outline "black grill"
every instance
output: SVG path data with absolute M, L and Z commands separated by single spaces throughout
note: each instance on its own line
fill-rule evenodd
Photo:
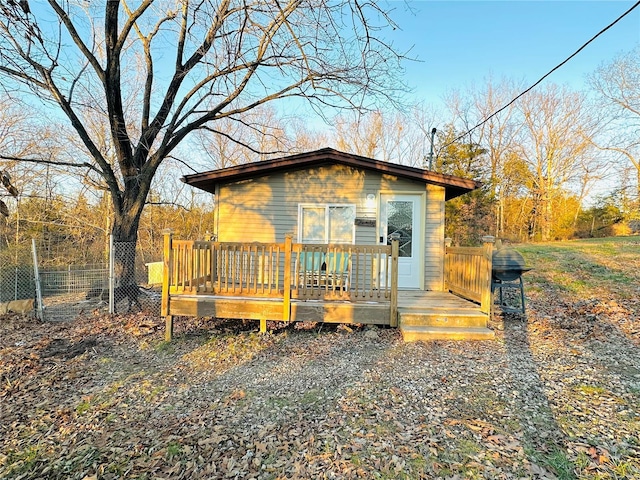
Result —
M 502 281 L 515 281 L 524 273 L 532 269 L 525 266 L 525 260 L 519 252 L 509 248 L 502 248 L 493 252 L 492 274 L 494 279 Z
M 492 294 L 495 290 L 499 290 L 499 302 L 503 311 L 525 313 L 525 300 L 522 274 L 532 269 L 526 266 L 524 259 L 520 253 L 510 248 L 500 248 L 493 253 L 492 262 Z M 513 302 L 509 304 L 503 290 L 506 289 L 519 289 L 518 305 Z

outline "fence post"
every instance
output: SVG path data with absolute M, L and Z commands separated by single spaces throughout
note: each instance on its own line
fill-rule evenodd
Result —
M 172 258 L 172 239 L 173 233 L 169 228 L 163 231 L 164 238 L 163 259 L 162 297 L 161 302 L 161 314 L 165 319 L 165 341 L 172 341 L 173 331 L 173 317 L 170 313 L 170 298 L 169 294 L 170 286 L 170 275 L 172 268 L 173 259 Z
M 481 311 L 490 315 L 492 303 L 492 294 L 491 290 L 492 276 L 492 265 L 493 249 L 495 241 L 495 237 L 491 236 L 482 236 L 483 244 L 483 267 L 479 273 L 482 287 L 481 302 Z
M 43 309 L 42 294 L 40 286 L 40 281 L 36 248 L 36 243 L 35 239 L 32 239 L 32 249 L 34 269 L 35 284 L 36 296 L 36 315 L 39 320 L 44 320 L 43 315 Z
M 293 243 L 291 234 L 285 235 L 284 254 L 284 274 L 283 283 L 284 281 L 283 290 L 283 321 L 290 322 L 291 306 L 291 288 L 292 290 L 291 280 L 292 252 Z
M 397 327 L 398 323 L 397 309 L 398 307 L 398 268 L 399 246 L 399 240 L 392 237 L 391 248 L 391 283 L 390 306 L 390 327 Z
M 109 301 L 108 310 L 109 314 L 114 314 L 115 307 L 114 302 L 115 275 L 115 254 L 114 245 L 113 234 L 109 234 L 109 276 L 108 281 L 109 297 Z

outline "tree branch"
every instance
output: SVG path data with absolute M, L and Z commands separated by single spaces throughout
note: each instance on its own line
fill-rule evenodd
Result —
M 236 144 L 241 146 L 258 155 L 265 155 L 284 153 L 280 151 L 266 151 L 259 150 L 227 133 L 207 126 L 200 127 L 200 129 L 208 131 L 212 133 L 217 134 L 226 138 Z
M 137 173 L 132 161 L 132 150 L 131 141 L 127 129 L 122 100 L 120 55 L 122 47 L 118 36 L 119 20 L 119 1 L 107 1 L 105 8 L 105 29 L 106 63 L 104 82 L 107 106 L 109 113 L 108 119 L 114 144 L 121 169 L 126 182 L 128 177 L 134 177 Z M 131 28 L 132 22 L 125 23 Z
M 176 58 L 176 69 L 162 103 L 155 117 L 147 129 L 142 132 L 141 138 L 136 150 L 135 154 L 138 164 L 142 164 L 141 159 L 146 158 L 154 141 L 168 117 L 175 102 L 176 97 L 187 74 L 198 64 L 211 48 L 216 34 L 222 26 L 226 17 L 231 13 L 228 9 L 229 4 L 229 0 L 223 0 L 218 7 L 215 19 L 210 27 L 204 40 L 187 61 L 181 64 L 181 58 Z M 185 39 L 181 38 L 182 44 L 179 44 L 179 48 L 183 48 Z M 181 30 L 181 35 L 186 34 Z
M 101 171 L 93 165 L 87 162 L 70 162 L 40 158 L 30 158 L 9 156 L 0 154 L 0 160 L 21 162 L 43 164 L 61 166 L 79 168 L 87 168 L 96 172 L 102 175 L 104 174 Z
M 93 54 L 85 44 L 66 11 L 60 6 L 56 0 L 48 0 L 50 5 L 64 25 L 71 38 L 83 55 L 90 63 L 99 79 L 104 83 L 105 79 L 105 73 L 97 58 Z

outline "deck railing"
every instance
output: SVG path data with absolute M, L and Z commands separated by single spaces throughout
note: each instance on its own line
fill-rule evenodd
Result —
M 491 306 L 491 281 L 493 237 L 484 237 L 484 247 L 454 247 L 447 245 L 445 249 L 445 257 L 444 276 L 445 290 L 480 304 L 482 312 L 489 313 Z
M 292 244 L 293 259 L 292 298 L 309 299 L 362 301 L 390 301 L 392 292 L 392 246 L 382 245 L 298 244 Z
M 366 301 L 389 302 L 393 316 L 397 308 L 397 270 L 398 248 L 396 240 L 391 246 L 383 245 L 374 246 L 327 244 L 295 244 L 288 235 L 283 243 L 246 243 L 182 240 L 173 239 L 171 233 L 165 233 L 162 314 L 168 315 L 170 294 L 204 294 L 222 296 L 268 297 L 282 299 L 286 311 L 291 299 L 335 301 Z
M 284 244 L 252 244 L 181 240 L 171 240 L 167 270 L 170 293 L 187 294 L 242 295 L 278 297 L 284 293 L 284 278 L 282 266 L 284 262 Z

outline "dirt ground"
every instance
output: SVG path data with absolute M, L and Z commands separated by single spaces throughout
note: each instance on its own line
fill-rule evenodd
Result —
M 497 333 L 494 341 L 404 343 L 396 329 L 333 327 L 311 324 L 289 326 L 270 324 L 270 334 L 260 335 L 254 322 L 178 318 L 173 343 L 163 342 L 164 328 L 159 317 L 145 314 L 114 316 L 91 314 L 70 322 L 46 323 L 18 316 L 0 317 L 0 478 L 21 479 L 211 478 L 254 479 L 314 478 L 449 479 L 640 479 L 640 307 L 636 294 L 615 299 L 569 297 L 539 286 L 530 290 L 527 316 L 494 314 L 490 325 Z

